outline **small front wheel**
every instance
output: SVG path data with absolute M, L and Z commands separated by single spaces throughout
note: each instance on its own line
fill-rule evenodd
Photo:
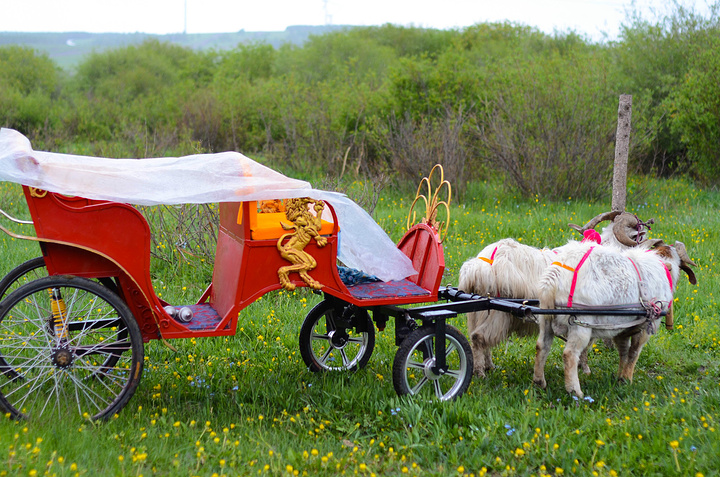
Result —
M 446 370 L 439 370 L 436 365 L 435 327 L 422 327 L 410 333 L 402 342 L 396 354 L 393 365 L 393 382 L 396 392 L 400 395 L 433 395 L 438 399 L 442 401 L 453 399 L 463 394 L 469 386 L 472 376 L 473 365 L 471 348 L 465 336 L 452 326 L 447 325 L 445 333 L 445 350 Z
M 299 338 L 300 352 L 305 363 L 311 371 L 355 371 L 364 367 L 369 360 L 374 348 L 375 342 L 374 325 L 366 310 L 348 305 L 338 308 L 331 300 L 323 300 L 310 311 L 302 324 Z
M 91 280 L 68 276 L 54 276 L 38 279 L 15 290 L 0 303 L 0 407 L 15 418 L 61 417 L 70 412 L 91 419 L 108 418 L 120 410 L 128 401 L 138 386 L 142 371 L 144 353 L 141 333 L 133 315 L 123 300 L 111 290 Z

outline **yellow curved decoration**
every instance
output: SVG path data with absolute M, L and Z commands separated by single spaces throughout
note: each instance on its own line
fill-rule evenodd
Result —
M 424 217 L 419 222 L 428 224 L 438 232 L 441 243 L 446 238 L 448 230 L 450 219 L 451 186 L 449 182 L 444 179 L 444 171 L 441 165 L 436 164 L 432 169 L 429 175 L 421 180 L 417 190 L 415 198 L 410 208 L 407 221 L 407 229 L 416 223 L 417 214 L 414 208 L 421 200 L 425 207 Z M 438 222 L 437 218 L 439 208 L 445 210 L 445 221 Z M 440 194 L 442 190 L 447 194 L 445 200 L 440 200 Z M 437 171 L 439 175 L 439 179 L 433 177 Z M 426 188 L 426 194 L 422 194 L 424 185 Z

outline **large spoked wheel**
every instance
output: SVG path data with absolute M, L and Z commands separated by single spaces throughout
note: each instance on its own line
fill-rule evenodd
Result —
M 140 330 L 129 308 L 113 291 L 91 280 L 66 276 L 53 276 L 36 280 L 12 292 L 0 305 L 0 407 L 16 418 L 33 418 L 64 415 L 71 412 L 90 419 L 108 418 L 122 409 L 134 393 L 140 381 L 144 352 Z
M 43 257 L 36 257 L 26 261 L 16 267 L 12 270 L 0 280 L 0 301 L 15 290 L 25 284 L 37 279 L 47 277 L 48 273 Z
M 308 313 L 302 325 L 299 338 L 300 352 L 305 363 L 312 372 L 326 371 L 355 371 L 364 367 L 369 360 L 375 346 L 375 334 L 374 325 L 366 310 L 348 305 L 338 310 L 330 300 L 324 300 L 317 305 Z
M 400 395 L 422 395 L 432 396 L 443 401 L 453 399 L 463 394 L 467 389 L 471 381 L 473 365 L 471 348 L 466 338 L 454 327 L 446 325 L 445 336 L 445 353 L 447 369 L 443 372 L 436 367 L 435 327 L 424 327 L 413 331 L 403 340 L 396 354 L 393 365 L 393 382 L 396 392 Z

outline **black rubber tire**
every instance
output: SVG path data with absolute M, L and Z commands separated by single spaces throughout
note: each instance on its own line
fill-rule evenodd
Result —
M 309 369 L 314 372 L 325 371 L 356 371 L 363 368 L 368 362 L 372 354 L 375 343 L 375 332 L 374 325 L 366 310 L 356 307 L 350 320 L 356 325 L 361 324 L 365 330 L 353 333 L 356 328 L 338 328 L 336 324 L 336 309 L 331 301 L 323 300 L 314 307 L 307 315 L 301 327 L 299 338 L 299 345 L 302 358 Z
M 14 418 L 43 418 L 53 415 L 62 418 L 65 414 L 74 412 L 85 418 L 96 420 L 109 418 L 124 407 L 137 389 L 142 373 L 144 354 L 142 336 L 134 316 L 123 300 L 107 287 L 88 279 L 69 276 L 53 276 L 34 280 L 11 293 L 0 305 L 0 407 Z M 53 320 L 52 293 L 59 293 L 65 306 L 64 319 L 59 324 Z M 100 355 L 105 359 L 94 359 Z
M 40 256 L 28 260 L 22 263 L 13 269 L 0 280 L 0 301 L 13 291 L 21 286 L 39 278 L 43 278 L 48 276 L 48 274 L 44 259 Z
M 443 401 L 455 399 L 463 394 L 468 388 L 472 377 L 473 367 L 472 350 L 465 336 L 454 327 L 446 324 L 446 356 L 448 367 L 447 373 L 440 375 L 435 374 L 432 370 L 435 360 L 435 330 L 433 326 L 422 327 L 411 332 L 402 342 L 395 356 L 393 366 L 393 385 L 398 395 L 428 395 L 431 391 L 435 398 Z

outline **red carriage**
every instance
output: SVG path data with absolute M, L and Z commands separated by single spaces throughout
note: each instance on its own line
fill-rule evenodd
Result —
M 417 274 L 398 280 L 344 284 L 337 264 L 340 230 L 334 206 L 319 200 L 298 197 L 277 202 L 284 211 L 262 211 L 262 201 L 222 202 L 219 208 L 219 230 L 212 282 L 195 304 L 168 304 L 155 293 L 150 276 L 151 235 L 147 221 L 135 207 L 124 203 L 73 196 L 22 186 L 36 236 L 11 235 L 38 242 L 42 256 L 19 265 L 0 282 L 0 406 L 15 417 L 34 416 L 71 409 L 94 419 L 110 417 L 124 406 L 136 390 L 143 370 L 144 344 L 150 340 L 234 335 L 243 309 L 271 290 L 310 286 L 325 298 L 309 312 L 299 331 L 300 353 L 311 371 L 358 370 L 368 362 L 374 348 L 376 327 L 382 331 L 390 318 L 394 318 L 398 349 L 393 368 L 393 383 L 399 394 L 415 394 L 425 387 L 442 400 L 456 398 L 468 388 L 472 373 L 472 354 L 465 336 L 444 321 L 458 312 L 429 306 L 406 306 L 437 301 L 445 263 L 437 224 L 429 220 L 411 226 L 396 247 L 410 259 Z M 434 214 L 436 199 L 425 215 Z

